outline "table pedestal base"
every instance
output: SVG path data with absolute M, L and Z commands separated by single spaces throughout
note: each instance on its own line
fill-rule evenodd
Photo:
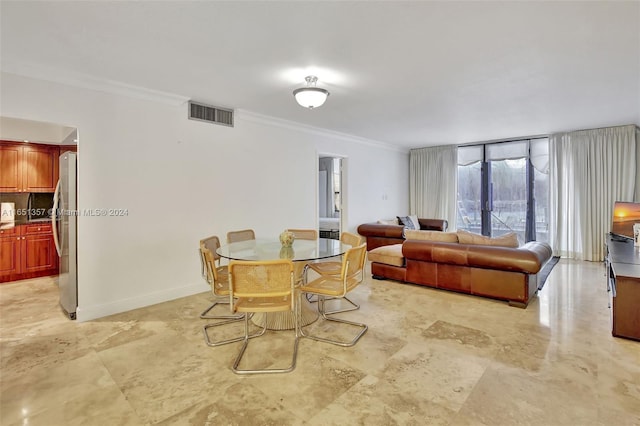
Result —
M 272 330 L 290 330 L 294 329 L 294 312 L 272 312 L 270 313 L 255 313 L 252 317 L 252 322 L 256 325 L 262 327 L 264 323 L 264 317 L 266 314 L 267 329 Z M 316 308 L 303 296 L 300 308 L 301 310 L 301 326 L 305 326 L 310 324 L 317 320 L 319 315 Z

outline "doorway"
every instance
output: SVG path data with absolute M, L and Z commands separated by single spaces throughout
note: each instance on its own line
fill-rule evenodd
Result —
M 14 212 L 25 212 L 12 217 L 9 226 L 14 234 L 26 235 L 19 245 L 3 245 L 0 249 L 0 257 L 11 260 L 12 269 L 6 276 L 8 282 L 26 279 L 39 278 L 38 284 L 44 287 L 56 286 L 58 291 L 46 293 L 59 298 L 63 308 L 63 293 L 73 296 L 67 312 L 70 319 L 74 319 L 77 305 L 77 282 L 75 273 L 77 264 L 75 245 L 75 227 L 65 226 L 58 218 L 63 209 L 71 213 L 64 214 L 67 224 L 72 218 L 75 224 L 77 213 L 75 205 L 57 203 L 63 199 L 68 203 L 76 192 L 76 167 L 75 154 L 78 150 L 78 131 L 76 127 L 47 122 L 0 116 L 0 139 L 6 142 L 6 152 L 17 152 L 9 170 L 21 170 L 14 175 L 30 177 L 18 181 L 14 187 L 7 186 L 7 193 L 0 192 L 0 200 L 9 204 Z M 63 176 L 72 176 L 67 186 L 74 191 L 70 194 L 62 191 Z M 60 161 L 63 155 L 73 159 L 73 173 L 62 165 L 72 163 Z M 5 176 L 12 176 L 2 168 L 0 175 L 2 181 L 12 183 Z M 11 161 L 12 157 L 8 155 L 4 159 Z M 72 276 L 66 282 L 63 276 Z
M 319 155 L 318 164 L 318 200 L 319 234 L 321 238 L 340 239 L 340 235 L 342 230 L 342 220 L 344 213 L 345 197 L 343 169 L 344 171 L 344 159 L 340 157 Z

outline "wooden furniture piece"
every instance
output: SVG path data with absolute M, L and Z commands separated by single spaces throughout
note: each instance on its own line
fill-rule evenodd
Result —
M 227 243 L 231 243 L 238 242 L 242 241 L 255 240 L 255 232 L 251 229 L 245 229 L 247 230 L 231 231 L 227 233 Z
M 243 344 L 232 367 L 233 372 L 237 374 L 283 373 L 292 371 L 296 365 L 299 337 L 298 315 L 295 314 L 296 306 L 295 297 L 293 265 L 292 261 L 287 259 L 279 260 L 257 261 L 231 261 L 229 265 L 231 309 L 233 313 L 239 312 L 244 313 L 244 331 Z M 292 360 L 289 366 L 282 368 L 241 369 L 238 367 L 248 346 L 249 340 L 253 336 L 249 335 L 249 313 L 271 313 L 273 312 L 289 312 L 293 314 L 295 339 Z M 267 327 L 266 317 L 264 321 L 263 334 Z
M 342 270 L 342 261 L 327 261 L 325 262 L 317 262 L 308 264 L 308 267 L 319 275 L 330 276 L 332 275 L 339 276 Z M 340 237 L 342 243 L 355 247 L 365 243 L 364 239 L 358 235 L 348 232 L 344 232 Z M 359 305 L 344 295 L 341 299 L 352 305 L 346 308 L 341 308 L 334 310 L 324 312 L 327 314 L 331 314 L 351 311 L 359 309 Z M 364 268 L 361 275 L 360 280 L 361 282 L 364 278 Z
M 626 338 L 634 340 L 640 340 L 640 249 L 634 246 L 632 240 L 618 240 L 609 235 L 606 241 L 606 256 L 607 280 L 610 300 L 612 327 L 612 336 Z
M 58 258 L 53 239 L 52 225 L 48 222 L 35 222 L 21 225 L 0 227 L 0 283 L 58 274 Z
M 314 340 L 325 342 L 340 346 L 351 346 L 355 345 L 368 329 L 367 325 L 329 316 L 330 313 L 325 311 L 325 299 L 341 298 L 354 289 L 362 282 L 363 271 L 366 257 L 366 244 L 348 249 L 343 258 L 341 271 L 339 275 L 323 275 L 308 283 L 306 277 L 300 287 L 300 303 L 306 299 L 301 293 L 313 294 L 318 296 L 318 310 L 324 320 L 346 324 L 360 328 L 360 330 L 352 340 L 348 341 L 342 341 L 316 335 L 305 334 L 301 326 L 300 332 L 303 337 L 308 337 Z
M 293 233 L 295 239 L 304 240 L 318 240 L 318 231 L 314 229 L 286 229 L 284 230 Z M 309 264 L 308 263 L 298 262 L 294 262 L 294 275 L 296 278 L 296 284 L 299 284 L 305 267 Z
M 0 141 L 0 192 L 10 193 L 21 192 L 54 192 L 58 178 L 58 167 L 59 147 L 50 145 L 30 144 Z
M 243 340 L 244 336 L 218 340 L 212 340 L 209 334 L 208 330 L 216 327 L 243 320 L 244 314 L 240 315 L 231 315 L 228 313 L 230 289 L 229 284 L 228 267 L 219 264 L 220 257 L 215 252 L 220 246 L 219 238 L 215 235 L 201 240 L 199 249 L 202 266 L 202 276 L 210 286 L 214 297 L 214 302 L 204 311 L 200 315 L 200 319 L 209 319 L 222 320 L 212 323 L 206 324 L 203 329 L 206 345 L 214 347 Z M 226 314 L 211 314 L 211 311 L 219 304 L 227 306 Z

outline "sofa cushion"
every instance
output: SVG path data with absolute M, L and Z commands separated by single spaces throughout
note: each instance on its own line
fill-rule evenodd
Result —
M 458 241 L 463 244 L 478 245 L 484 245 L 505 247 L 516 248 L 520 246 L 517 238 L 517 234 L 513 232 L 497 237 L 493 238 L 461 230 L 457 230 Z
M 376 222 L 379 224 L 390 225 L 399 225 L 397 217 L 396 218 L 388 219 L 380 219 Z
M 400 267 L 404 266 L 404 258 L 402 252 L 402 244 L 396 244 L 392 245 L 389 245 L 376 248 L 368 252 L 368 259 L 372 262 L 376 262 Z
M 425 231 L 419 230 L 405 230 L 405 238 L 408 240 L 421 240 L 443 242 L 447 242 L 458 243 L 458 236 L 456 232 Z

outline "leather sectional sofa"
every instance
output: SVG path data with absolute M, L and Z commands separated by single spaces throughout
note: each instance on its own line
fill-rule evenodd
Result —
M 537 275 L 544 265 L 553 256 L 549 244 L 539 242 L 529 242 L 519 247 L 507 247 L 479 244 L 472 244 L 412 239 L 405 239 L 390 231 L 389 225 L 375 224 L 365 224 L 358 227 L 358 232 L 367 238 L 367 242 L 373 278 L 394 280 L 508 301 L 510 305 L 525 308 L 536 293 L 538 288 Z M 450 238 L 453 233 L 444 233 Z

